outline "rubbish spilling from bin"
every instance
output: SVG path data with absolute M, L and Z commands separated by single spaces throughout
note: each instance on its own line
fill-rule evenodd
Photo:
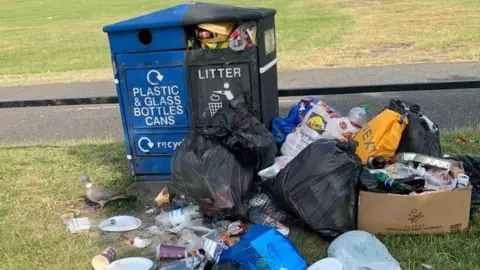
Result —
M 87 232 L 97 228 L 109 233 L 130 231 L 132 247 L 151 253 L 149 258 L 131 258 L 116 260 L 118 255 L 112 247 L 91 259 L 95 269 L 118 269 L 127 263 L 140 264 L 146 269 L 155 269 L 157 263 L 164 269 L 307 269 L 307 264 L 288 236 L 297 224 L 304 224 L 330 242 L 327 257 L 309 266 L 309 270 L 400 269 L 400 264 L 373 234 L 379 233 L 396 234 L 459 233 L 468 230 L 471 204 L 480 204 L 480 158 L 468 156 L 442 156 L 438 140 L 439 128 L 419 110 L 419 106 L 406 106 L 403 101 L 391 100 L 390 106 L 368 121 L 367 106 L 353 108 L 348 117 L 342 117 L 325 102 L 305 97 L 291 112 L 293 116 L 290 120 L 275 118 L 272 122 L 278 123 L 283 122 L 298 123 L 289 132 L 278 153 L 278 140 L 247 108 L 242 100 L 232 100 L 229 105 L 218 110 L 206 126 L 191 132 L 177 150 L 172 161 L 172 178 L 167 187 L 158 192 L 146 221 L 127 216 L 119 216 L 103 220 L 76 217 L 71 214 L 61 215 L 71 232 Z M 414 138 L 420 136 L 426 145 L 414 142 Z

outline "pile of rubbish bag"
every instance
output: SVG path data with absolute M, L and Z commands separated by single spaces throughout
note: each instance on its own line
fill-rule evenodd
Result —
M 374 235 L 357 229 L 357 212 L 359 192 L 390 193 L 403 195 L 473 187 L 472 205 L 480 204 L 480 157 L 466 156 L 444 156 L 440 144 L 439 126 L 422 113 L 419 105 L 393 100 L 378 114 L 370 119 L 368 105 L 353 107 L 346 116 L 324 101 L 309 97 L 303 99 L 291 109 L 287 117 L 273 119 L 271 132 L 255 117 L 244 100 L 240 96 L 218 111 L 206 126 L 191 132 L 176 152 L 171 165 L 171 181 L 155 200 L 159 206 L 170 208 L 155 216 L 155 225 L 148 229 L 154 232 L 173 234 L 185 240 L 181 246 L 163 242 L 155 247 L 157 261 L 177 260 L 159 269 L 276 269 L 344 270 L 365 269 L 400 269 L 400 263 L 390 255 L 387 249 Z M 328 257 L 309 266 L 289 238 L 290 226 L 304 224 L 329 242 Z M 209 37 L 224 39 L 233 28 L 233 24 L 225 24 L 222 31 L 199 24 L 199 28 L 213 32 Z M 113 261 L 111 251 L 106 250 L 94 259 L 111 265 Z M 251 29 L 252 25 L 240 25 L 241 32 Z M 143 246 L 140 238 L 136 245 Z

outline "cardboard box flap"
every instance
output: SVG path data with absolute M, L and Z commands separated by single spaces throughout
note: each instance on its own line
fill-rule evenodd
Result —
M 428 192 L 415 195 L 404 195 L 377 193 L 361 191 L 359 197 L 358 228 L 372 233 L 396 233 L 415 234 L 426 233 L 457 232 L 466 230 L 468 228 L 470 208 L 471 192 L 471 187 L 459 189 Z

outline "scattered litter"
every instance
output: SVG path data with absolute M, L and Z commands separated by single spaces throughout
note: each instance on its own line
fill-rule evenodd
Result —
M 166 204 L 170 203 L 170 194 L 167 187 L 165 187 L 157 196 L 155 199 L 155 202 L 160 206 L 164 204 Z
M 341 262 L 338 259 L 334 258 L 325 258 L 321 260 L 313 264 L 314 265 L 309 266 L 307 270 L 344 270 L 344 269 Z
M 246 270 L 261 269 L 307 269 L 306 263 L 300 255 L 295 247 L 286 237 L 279 233 L 272 227 L 260 225 L 252 225 L 245 234 L 242 235 L 239 242 L 224 251 L 221 256 L 222 260 L 229 259 L 239 262 Z
M 430 265 L 422 263 L 422 265 L 421 263 L 422 269 L 434 269 L 434 267 Z
M 138 257 L 129 257 L 131 258 L 126 258 L 118 260 L 115 261 L 111 263 L 107 269 L 108 270 L 153 270 L 157 268 L 157 265 L 152 261 L 146 258 Z
M 116 252 L 114 248 L 110 247 L 103 251 L 98 255 L 94 257 L 93 258 L 91 264 L 92 262 L 92 267 L 96 270 L 107 270 L 109 266 L 116 258 Z
M 99 229 L 100 225 L 103 224 L 115 225 L 116 221 L 117 220 L 100 220 L 85 217 L 81 218 L 76 218 L 72 219 L 70 223 L 67 224 L 68 230 L 72 233 L 87 232 L 93 230 Z
M 202 248 L 202 239 L 191 230 L 189 229 L 183 229 L 180 236 L 180 241 L 182 241 L 187 244 L 186 245 L 186 251 L 189 252 L 193 250 L 197 250 Z
M 144 248 L 148 246 L 153 242 L 151 241 L 153 240 L 144 238 L 136 237 L 133 240 L 133 246 L 137 248 Z
M 176 246 L 170 245 L 161 244 L 157 246 L 156 251 L 156 256 L 157 260 L 162 260 L 179 259 L 186 258 L 187 256 L 187 252 L 185 247 Z
M 180 260 L 176 261 L 160 268 L 160 270 L 190 270 L 195 269 L 202 263 L 203 259 L 199 257 L 190 257 Z
M 178 233 L 194 219 L 201 218 L 202 214 L 199 210 L 199 206 L 190 206 L 186 208 L 180 208 L 169 212 L 165 212 L 160 214 L 155 217 L 156 225 L 161 229 L 170 231 L 174 233 Z
M 147 228 L 146 227 L 145 231 L 151 234 L 156 235 L 161 235 L 163 232 L 155 225 L 152 226 Z
M 153 215 L 158 214 L 159 210 L 158 208 L 154 207 L 155 208 L 151 208 L 146 211 L 145 214 L 150 216 Z
M 114 217 L 113 217 L 103 221 L 99 226 L 100 229 L 105 232 L 125 232 L 135 230 L 139 228 L 142 224 L 141 220 L 135 217 L 129 216 L 116 216 Z
M 477 141 L 465 139 L 461 137 L 457 137 L 456 142 L 459 144 L 471 144 L 476 142 Z
M 231 236 L 236 236 L 241 235 L 245 233 L 247 229 L 245 225 L 242 221 L 237 221 L 230 224 L 227 229 L 227 233 Z
M 328 256 L 338 259 L 343 265 L 343 270 L 356 270 L 360 269 L 381 270 L 401 270 L 399 263 L 396 259 L 392 257 L 385 246 L 373 235 L 367 232 L 361 231 L 350 231 L 343 234 L 333 241 L 328 248 Z

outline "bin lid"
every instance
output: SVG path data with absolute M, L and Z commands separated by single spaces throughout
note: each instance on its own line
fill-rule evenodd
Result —
M 230 5 L 217 4 L 197 2 L 183 4 L 130 19 L 106 26 L 102 29 L 107 33 L 129 31 L 143 29 L 164 28 L 178 26 L 193 25 L 210 22 L 212 23 L 217 22 L 245 20 L 254 20 L 273 15 L 276 13 L 276 9 L 262 8 L 255 8 L 251 7 L 247 8 Z

